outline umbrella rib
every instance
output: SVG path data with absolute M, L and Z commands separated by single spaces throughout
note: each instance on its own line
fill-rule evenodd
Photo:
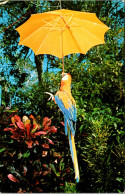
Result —
M 90 21 L 86 19 L 75 17 L 73 17 L 79 20 L 83 20 L 87 22 L 93 23 L 95 22 Z M 99 25 L 103 27 L 108 27 L 106 25 L 102 23 L 102 24 L 94 23 L 98 25 Z M 65 14 L 65 17 L 70 17 L 70 14 Z M 55 15 L 59 16 L 61 15 L 57 13 L 59 12 L 55 12 Z M 92 14 L 96 16 L 97 18 L 96 14 L 92 13 L 86 13 L 88 14 Z M 81 14 L 84 14 L 84 12 L 81 12 Z M 75 15 L 75 13 L 72 14 Z M 100 21 L 98 18 L 97 19 Z M 50 13 L 49 12 L 49 14 L 50 14 Z M 51 13 L 51 15 L 52 15 L 52 14 Z
M 67 27 L 68 28 L 70 27 L 66 24 L 68 24 L 73 17 L 74 14 L 72 14 L 72 15 L 66 23 L 63 17 L 62 17 L 65 24 L 65 26 L 63 28 L 64 30 L 67 25 Z
M 93 36 L 97 38 L 98 40 L 102 42 L 102 40 L 95 35 L 90 32 L 83 27 L 79 26 L 78 26 L 79 25 L 74 22 L 72 22 L 72 23 L 79 27 L 83 29 Z M 79 51 L 81 50 L 77 42 L 70 29 L 70 27 L 68 27 L 68 29 L 75 43 L 76 44 Z M 64 19 L 63 16 L 62 18 L 66 25 L 67 27 L 67 24 Z M 77 19 L 78 19 L 78 18 L 77 17 Z M 79 18 L 79 20 L 80 20 L 80 19 Z M 86 21 L 86 20 L 85 19 L 85 21 Z M 91 21 L 91 23 L 92 23 L 92 22 Z M 99 25 L 99 24 L 98 23 L 98 25 Z M 102 25 L 101 24 L 101 26 L 102 26 Z M 104 27 L 104 26 L 103 25 L 103 27 Z
M 45 27 L 46 24 L 36 30 L 31 34 L 29 35 L 20 42 L 20 43 L 24 41 L 25 41 L 25 39 L 29 38 L 31 36 L 36 32 L 40 30 L 40 29 Z M 59 21 L 58 19 L 57 22 L 55 24 Z M 54 20 L 53 18 L 52 22 Z M 56 17 L 55 20 L 57 19 Z M 55 27 L 54 25 L 53 27 Z M 60 19 L 60 18 L 59 17 L 59 19 Z M 49 28 L 49 27 L 48 26 L 48 28 Z
M 105 28 L 110 28 L 108 27 L 104 24 L 102 24 L 104 23 L 100 24 L 90 21 L 86 19 L 74 17 L 76 19 L 80 21 L 83 20 L 86 22 L 93 23 L 91 24 L 95 23 L 93 24 L 99 25 L 104 28 L 107 27 Z M 101 22 L 98 18 L 97 19 Z
M 61 31 L 61 29 L 48 22 L 47 22 L 44 20 L 43 20 L 45 23 L 51 25 L 49 26 L 43 26 L 43 28 L 47 28 L 54 27 L 56 29 Z M 52 21 L 53 21 L 53 20 L 52 19 Z
M 77 46 L 78 49 L 81 53 L 80 49 L 81 50 L 77 42 L 70 29 L 70 27 L 68 27 L 68 29 L 74 41 Z M 64 19 L 65 18 L 62 18 L 65 24 L 67 25 Z
M 40 49 L 45 41 L 49 34 L 53 29 L 55 27 L 54 25 L 46 35 L 42 43 L 36 53 L 37 54 Z M 55 24 L 59 21 L 60 17 L 56 22 Z
M 51 25 L 49 26 L 42 26 L 47 28 L 48 27 L 49 29 L 50 26 L 55 27 L 55 29 L 62 31 L 64 30 L 66 26 L 68 27 L 68 25 L 67 25 L 70 21 L 73 17 L 74 14 L 72 14 L 72 15 L 69 19 L 65 24 L 65 25 L 62 29 L 55 26 L 49 22 L 48 22 L 44 20 L 43 20 L 45 23 Z M 53 18 L 52 22 L 54 20 Z M 62 17 L 63 17 L 63 16 L 62 15 Z M 52 17 L 51 16 L 51 18 L 52 18 Z
M 91 32 L 87 30 L 83 27 L 82 26 L 78 26 L 76 23 L 72 22 L 73 23 L 82 29 L 86 31 L 93 36 L 97 38 L 97 39 L 103 41 L 101 39 L 96 36 L 96 35 L 91 33 Z

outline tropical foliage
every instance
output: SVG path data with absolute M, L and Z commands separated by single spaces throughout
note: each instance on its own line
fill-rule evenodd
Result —
M 42 122 L 40 116 L 35 119 L 33 115 L 30 115 L 29 118 L 27 116 L 23 116 L 22 121 L 18 115 L 14 115 L 11 119 L 11 123 L 8 127 L 4 129 L 2 133 L 0 150 L 1 160 L 0 165 L 1 171 L 0 175 L 1 179 L 0 186 L 2 192 L 22 192 L 49 192 L 51 187 L 51 191 L 61 191 L 61 185 L 64 185 L 64 177 L 69 174 L 70 168 L 66 167 L 63 163 L 63 159 L 62 155 L 56 148 L 59 143 L 61 142 L 57 141 L 57 137 L 53 134 L 58 133 L 58 137 L 60 136 L 61 132 L 57 132 L 57 128 L 51 125 L 52 120 L 47 117 L 45 117 Z
M 80 172 L 80 183 L 76 184 L 74 178 L 74 172 L 69 150 L 68 139 L 64 134 L 63 117 L 56 104 L 52 101 L 48 101 L 48 97 L 44 92 L 50 92 L 54 94 L 59 89 L 60 85 L 62 64 L 60 60 L 52 56 L 47 55 L 34 57 L 33 52 L 26 47 L 18 46 L 19 39 L 19 35 L 14 29 L 23 23 L 29 18 L 31 13 L 37 13 L 56 9 L 60 6 L 58 1 L 11 1 L 1 5 L 2 29 L 2 34 L 0 38 L 2 43 L 1 52 L 2 50 L 1 61 L 1 75 L 5 80 L 2 84 L 2 105 L 9 106 L 11 96 L 11 109 L 7 110 L 2 106 L 0 110 L 0 115 L 1 119 L 0 123 L 1 129 L 0 142 L 0 155 L 1 159 L 0 166 L 0 192 L 63 192 L 67 193 L 80 192 L 124 192 L 124 165 L 125 161 L 124 142 L 124 94 L 124 69 L 123 65 L 124 45 L 123 37 L 124 31 L 124 4 L 121 0 L 113 1 L 80 1 L 62 1 L 62 8 L 96 13 L 100 20 L 111 28 L 106 34 L 105 39 L 106 44 L 97 46 L 89 50 L 86 55 L 75 54 L 65 57 L 65 72 L 71 73 L 72 77 L 72 94 L 76 101 L 77 107 L 77 129 L 75 138 Z M 5 89 L 8 85 L 8 90 Z

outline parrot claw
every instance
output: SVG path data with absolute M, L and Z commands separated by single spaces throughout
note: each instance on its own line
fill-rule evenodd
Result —
M 50 99 L 49 97 L 48 102 L 50 100 L 54 100 L 54 95 L 48 92 L 46 92 L 44 93 L 50 95 Z

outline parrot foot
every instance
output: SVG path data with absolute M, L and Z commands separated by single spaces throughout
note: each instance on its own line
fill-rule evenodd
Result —
M 44 93 L 50 95 L 50 99 L 49 97 L 48 102 L 50 100 L 54 100 L 54 95 L 48 92 L 46 92 Z

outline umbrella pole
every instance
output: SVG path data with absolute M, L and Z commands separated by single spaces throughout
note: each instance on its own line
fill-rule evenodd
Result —
M 62 60 L 63 70 L 63 74 L 64 72 L 64 57 L 62 55 Z
M 62 60 L 63 72 L 61 73 L 64 73 L 64 61 L 63 48 L 63 42 L 62 38 L 62 34 L 61 32 L 61 36 L 62 48 Z
M 64 74 L 64 62 L 63 49 L 63 41 L 61 37 L 62 45 L 62 60 L 63 72 Z M 61 2 L 61 0 L 60 1 L 60 9 L 62 9 Z M 61 31 L 61 35 L 62 37 L 62 33 Z M 62 25 L 62 22 L 61 23 Z

